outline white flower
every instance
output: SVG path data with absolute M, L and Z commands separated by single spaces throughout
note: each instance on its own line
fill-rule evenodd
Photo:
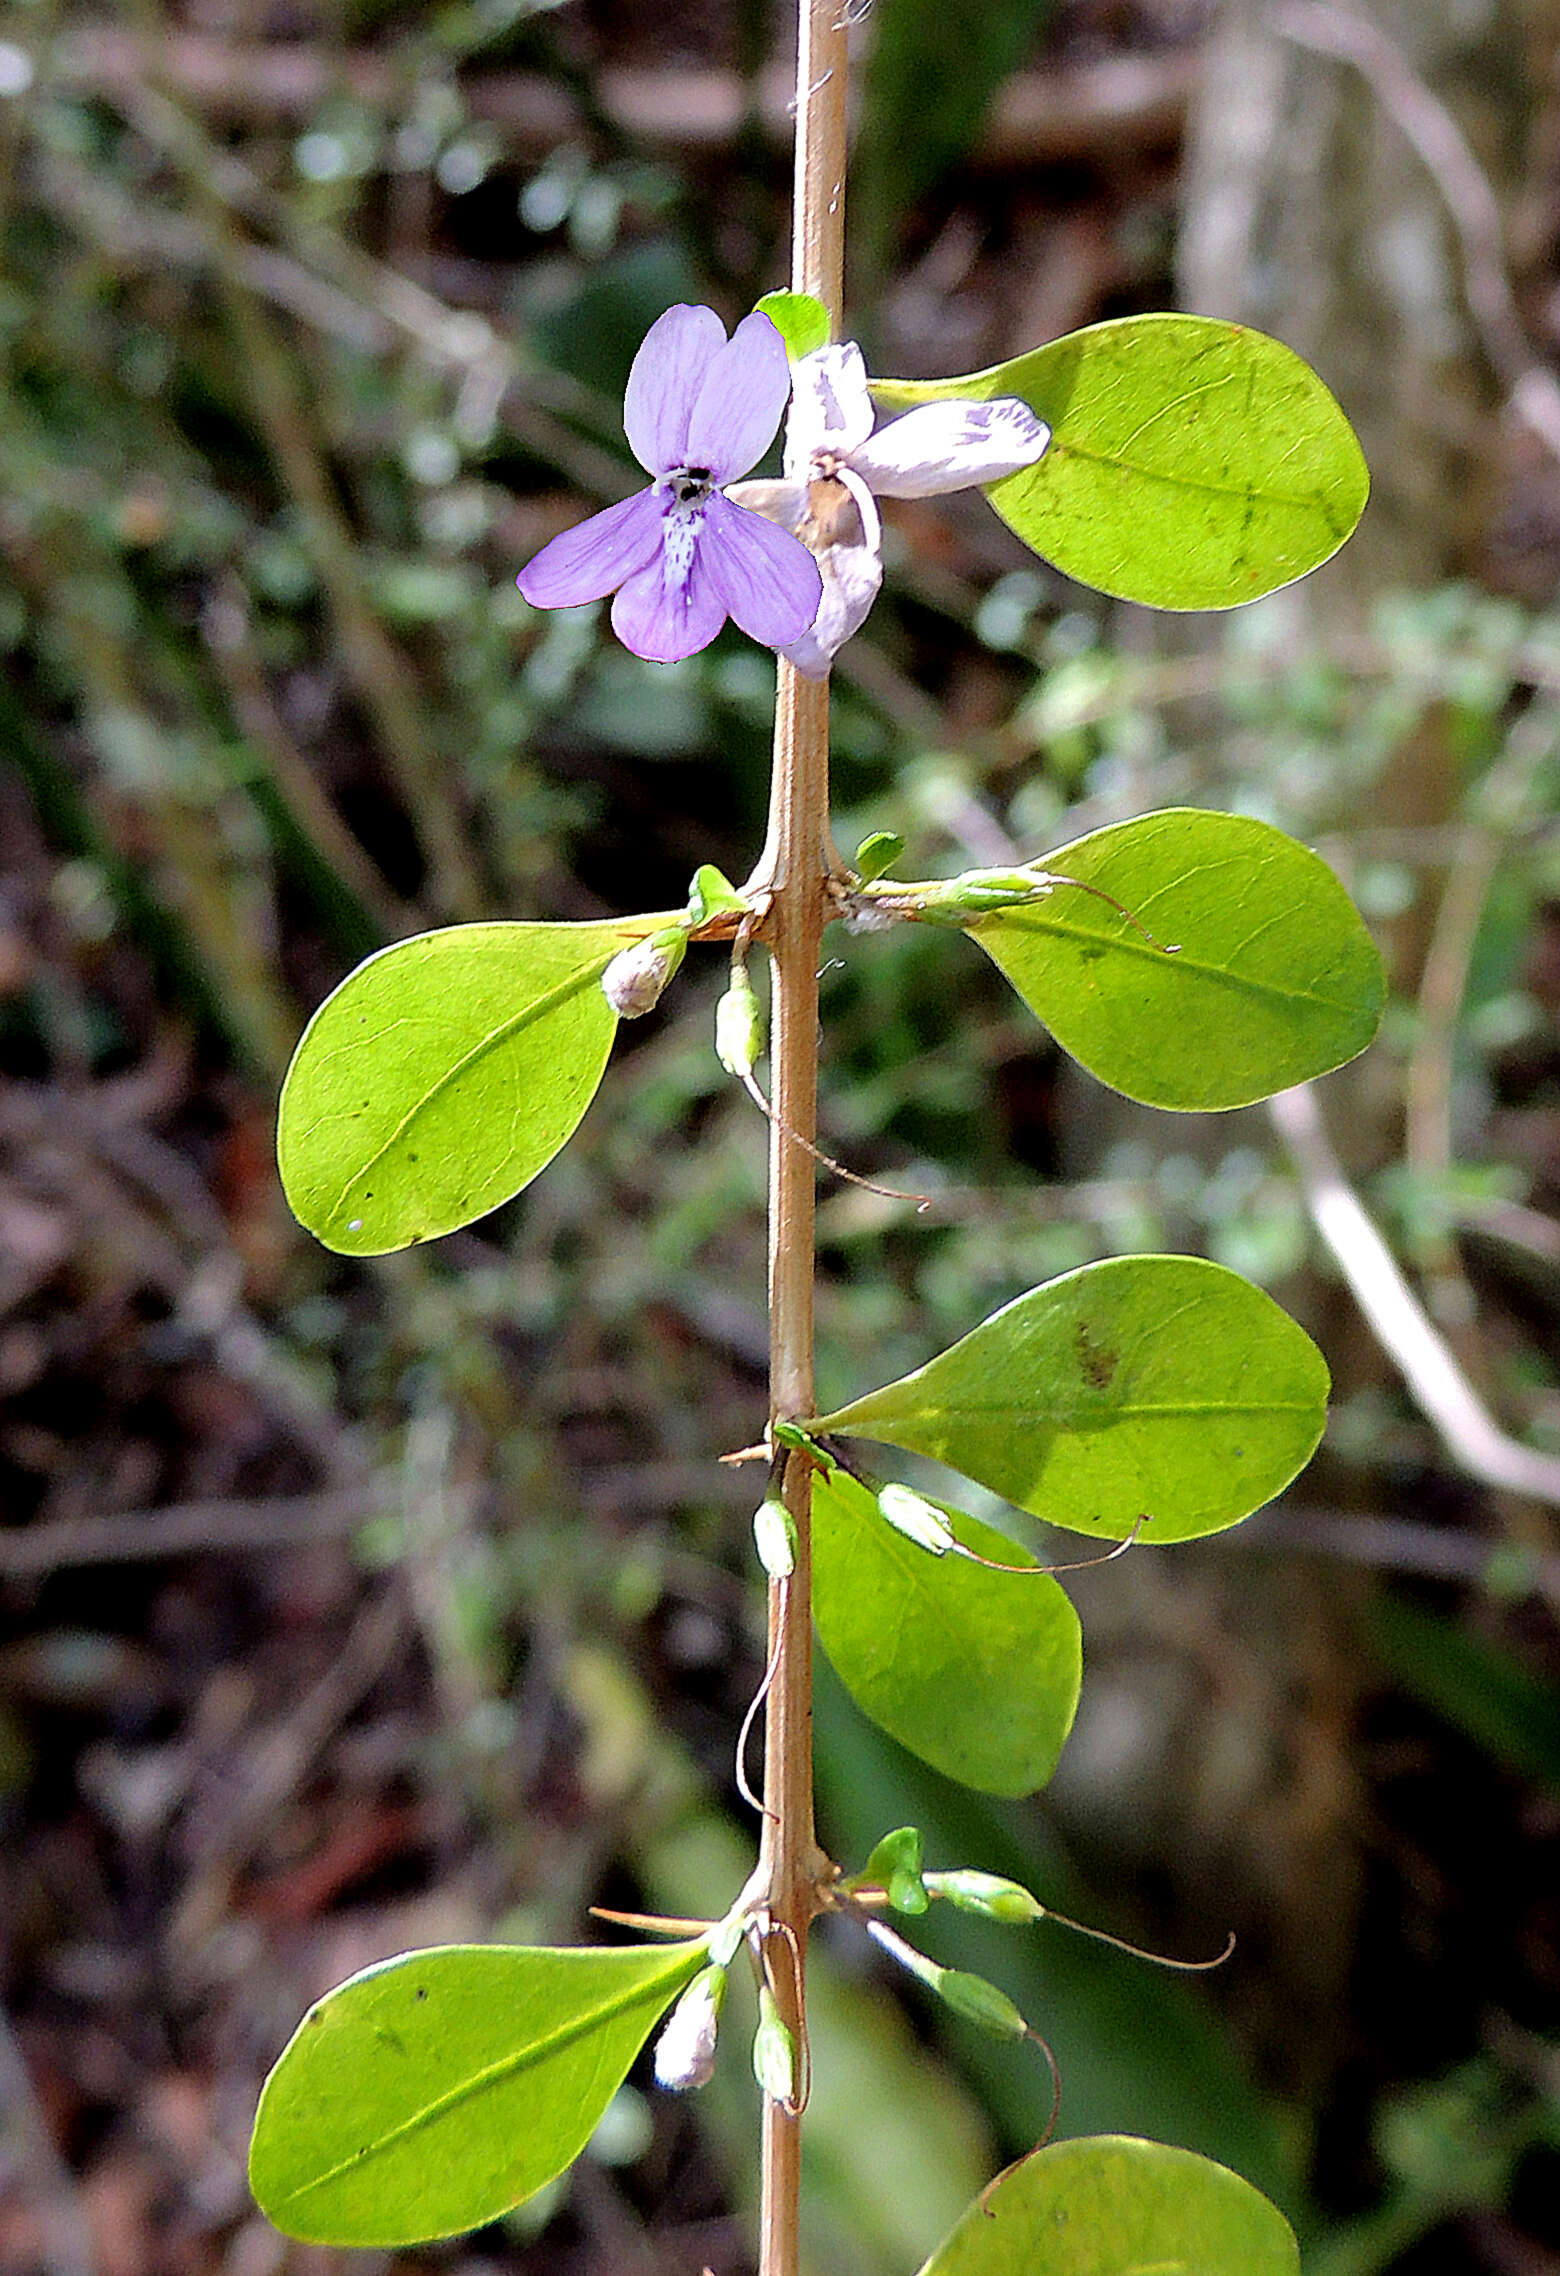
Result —
M 882 530 L 874 495 L 919 499 L 996 481 L 1038 461 L 1051 438 L 1048 427 L 1019 398 L 953 399 L 922 404 L 874 431 L 875 414 L 860 348 L 848 342 L 823 347 L 795 364 L 782 481 L 733 485 L 733 499 L 790 530 L 812 546 L 823 578 L 823 600 L 810 631 L 779 650 L 807 677 L 825 677 L 835 654 L 864 622 L 882 582 Z

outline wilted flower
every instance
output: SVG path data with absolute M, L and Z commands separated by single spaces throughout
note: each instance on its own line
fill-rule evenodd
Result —
M 717 1965 L 705 1968 L 684 1991 L 660 2035 L 654 2053 L 654 2072 L 658 2084 L 671 2091 L 688 2092 L 707 2083 L 714 2070 L 718 2025 L 726 1987 L 726 1969 Z
M 729 340 L 713 309 L 682 304 L 671 308 L 652 325 L 635 356 L 625 395 L 624 426 L 633 453 L 654 479 L 649 487 L 559 536 L 541 550 L 516 579 L 524 597 L 538 607 L 567 606 L 615 594 L 611 621 L 623 644 L 647 660 L 670 661 L 690 656 L 713 640 L 729 614 L 750 637 L 775 648 L 802 639 L 817 614 L 822 591 L 818 566 L 798 538 L 726 496 L 724 486 L 748 472 L 776 433 L 791 387 L 782 338 L 765 315 L 745 317 Z
M 682 964 L 687 949 L 688 927 L 683 924 L 666 927 L 617 953 L 603 971 L 601 985 L 609 1005 L 620 1019 L 641 1017 L 653 1009 Z
M 783 481 L 741 484 L 732 496 L 812 542 L 823 577 L 823 600 L 810 627 L 780 650 L 805 676 L 823 677 L 837 652 L 864 622 L 882 581 L 882 531 L 873 495 L 919 499 L 998 480 L 1038 461 L 1050 439 L 1050 429 L 1019 398 L 953 399 L 922 404 L 877 429 L 864 362 L 855 342 L 821 347 L 796 364 Z

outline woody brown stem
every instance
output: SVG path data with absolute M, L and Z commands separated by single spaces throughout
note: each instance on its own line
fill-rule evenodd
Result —
M 784 660 L 778 666 L 774 769 L 766 849 L 751 883 L 770 897 L 764 933 L 772 974 L 769 1284 L 771 1417 L 786 1420 L 813 1412 L 814 1162 L 791 1133 L 811 1139 L 816 1131 L 819 954 L 830 872 L 828 683 L 804 679 Z M 762 1867 L 766 1911 L 777 1937 L 773 1977 L 779 2009 L 799 2049 L 803 2044 L 803 1957 L 826 1866 L 814 1834 L 811 1702 L 810 1463 L 793 1455 L 786 1465 L 783 1492 L 797 1529 L 796 1569 L 789 1583 L 770 1585 L 769 1642 L 775 1670 L 766 1706 Z M 847 45 L 840 0 L 800 0 L 792 287 L 823 302 L 837 337 L 841 319 L 847 72 Z M 796 2276 L 799 2260 L 800 2116 L 767 2098 L 763 2115 L 759 2276 Z

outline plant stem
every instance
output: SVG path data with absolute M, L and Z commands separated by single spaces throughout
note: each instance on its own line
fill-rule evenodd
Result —
M 782 660 L 778 666 L 774 767 L 767 844 L 751 884 L 770 896 L 763 936 L 771 958 L 773 1119 L 771 1127 L 769 1264 L 771 1417 L 789 1420 L 813 1412 L 814 1163 L 786 1132 L 815 1135 L 818 1061 L 818 966 L 830 871 L 828 683 L 804 679 Z M 790 1581 L 770 1586 L 769 1637 L 776 1668 L 766 1707 L 764 1821 L 760 1862 L 769 1917 L 779 1932 L 769 1944 L 780 2011 L 799 2048 L 804 2043 L 802 1959 L 826 1864 L 814 1836 L 811 1702 L 810 1463 L 793 1455 L 782 1487 L 797 1528 L 797 1564 Z M 847 72 L 847 43 L 840 0 L 799 0 L 792 289 L 812 294 L 827 307 L 836 337 L 841 323 Z M 759 2276 L 796 2276 L 799 2259 L 800 2118 L 766 2098 L 763 2116 Z

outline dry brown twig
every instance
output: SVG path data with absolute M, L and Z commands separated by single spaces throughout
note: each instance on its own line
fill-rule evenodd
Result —
M 372 1518 L 395 1505 L 400 1489 L 399 1479 L 388 1477 L 309 1496 L 200 1500 L 108 1516 L 87 1516 L 0 1530 L 0 1580 L 29 1581 L 71 1568 L 157 1561 L 191 1555 L 266 1553 L 350 1537 Z
M 1024 166 L 1109 147 L 1159 144 L 1174 139 L 1201 69 L 1195 47 L 1152 55 L 1121 54 L 1013 76 L 1002 91 L 972 157 L 979 166 Z M 327 96 L 346 90 L 356 101 L 388 113 L 406 97 L 406 74 L 382 56 L 360 48 L 341 52 L 299 40 L 235 41 L 183 29 L 170 32 L 163 43 L 166 84 L 214 118 L 263 126 L 275 120 L 305 120 Z M 794 88 L 788 67 L 777 61 L 758 74 L 755 87 L 739 72 L 716 68 L 619 67 L 602 70 L 592 92 L 604 116 L 622 132 L 663 148 L 717 150 L 731 146 L 757 121 L 769 142 L 790 145 Z M 586 128 L 581 106 L 568 91 L 536 72 L 479 69 L 463 76 L 462 88 L 471 116 L 501 128 L 520 157 L 540 159 Z M 64 83 L 117 100 L 140 72 L 135 38 L 110 20 L 83 23 L 57 45 L 55 66 Z
M 1503 220 L 1493 188 L 1454 116 L 1409 64 L 1401 49 L 1375 25 L 1319 0 L 1290 0 L 1272 14 L 1273 29 L 1293 44 L 1353 65 L 1418 154 L 1439 190 L 1458 241 L 1466 300 L 1492 367 L 1506 390 L 1511 408 L 1555 457 L 1560 458 L 1560 380 L 1535 357 L 1516 303 L 1506 263 Z
M 1491 1417 L 1424 1309 L 1346 1177 L 1323 1123 L 1312 1085 L 1301 1085 L 1269 1100 L 1269 1114 L 1294 1163 L 1312 1221 L 1337 1262 L 1365 1318 L 1454 1459 L 1472 1476 L 1491 1486 L 1560 1508 L 1560 1461 L 1508 1436 Z

